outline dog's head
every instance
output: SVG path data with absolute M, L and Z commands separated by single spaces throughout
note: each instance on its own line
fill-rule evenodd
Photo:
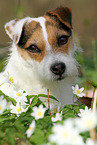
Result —
M 46 12 L 46 13 L 43 17 L 33 18 L 27 17 L 23 19 L 20 20 L 16 19 L 11 21 L 5 25 L 5 28 L 7 33 L 14 42 L 16 44 L 18 52 L 25 62 L 26 63 L 28 63 L 30 67 L 34 68 L 35 72 L 35 76 L 36 75 L 41 79 L 50 81 L 51 80 L 63 80 L 65 77 L 70 76 L 74 76 L 78 73 L 77 72 L 76 62 L 72 55 L 72 53 L 74 50 L 73 36 L 72 27 L 72 14 L 70 9 L 66 7 L 60 7 L 56 9 L 55 10 Z

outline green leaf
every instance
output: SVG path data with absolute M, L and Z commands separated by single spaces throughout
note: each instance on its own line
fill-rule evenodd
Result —
M 74 107 L 71 105 L 65 105 L 64 108 L 67 108 L 72 109 Z
M 90 81 L 90 82 L 95 89 L 97 88 L 97 85 L 94 81 Z
M 76 116 L 74 114 L 70 113 L 67 114 L 63 116 L 65 117 L 62 118 L 66 119 L 71 118 L 75 118 Z
M 36 96 L 32 99 L 31 106 L 31 107 L 35 106 L 38 102 L 38 97 Z
M 30 104 L 30 99 L 35 98 L 33 97 L 37 97 L 37 95 L 27 95 L 27 97 L 26 95 L 28 102 L 25 103 Z
M 74 114 L 75 112 L 78 116 L 78 113 L 80 113 L 79 107 L 77 106 L 73 108 L 74 110 Z
M 0 89 L 0 97 L 1 95 L 5 96 L 5 95 Z
M 16 106 L 16 102 L 17 103 L 15 99 L 7 96 L 8 97 L 4 97 L 8 102 L 12 101 L 10 102 L 15 106 Z
M 48 98 L 48 95 L 43 94 L 39 94 L 38 97 L 43 97 Z M 49 94 L 49 98 L 50 98 L 58 102 L 59 102 L 54 96 L 50 95 Z
M 44 132 L 42 130 L 36 129 L 34 133 L 33 135 L 32 133 L 32 136 L 30 138 L 31 143 L 34 143 L 35 145 L 39 145 L 43 143 L 44 143 Z
M 0 145 L 4 145 L 5 144 L 5 140 L 4 139 L 0 139 Z
M 85 142 L 90 136 L 89 132 L 84 132 L 80 134 L 83 138 Z
M 16 131 L 15 136 L 16 138 L 23 139 L 25 138 L 25 135 L 23 133 L 17 132 Z
M 7 101 L 8 102 L 10 102 L 11 101 L 13 105 L 16 105 L 16 100 L 6 95 L 0 90 L 0 97 L 2 94 Z
M 21 120 L 16 120 L 14 124 L 14 126 L 18 131 L 25 132 L 26 129 L 25 128 L 24 124 L 21 122 L 19 121 Z
M 6 116 L 6 115 L 10 114 L 11 109 L 6 110 L 8 109 L 6 109 L 2 114 L 2 116 Z
M 7 130 L 6 128 L 5 139 L 7 143 L 9 144 L 7 145 L 15 145 L 15 141 L 14 130 L 13 128 L 8 128 Z
M 37 128 L 42 129 L 44 128 L 45 130 L 52 126 L 51 117 L 52 116 L 45 116 L 45 117 L 39 120 L 37 120 Z
M 6 121 L 10 120 L 15 119 L 15 115 L 12 115 L 8 116 L 4 117 L 6 116 L 0 116 L 0 123 Z
M 1 140 L 4 136 L 4 134 L 1 130 L 0 132 L 0 138 Z

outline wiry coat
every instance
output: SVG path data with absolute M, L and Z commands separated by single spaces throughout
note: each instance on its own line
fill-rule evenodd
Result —
M 72 28 L 72 20 L 71 11 L 69 8 L 65 7 L 61 7 L 59 8 L 58 8 L 53 11 L 48 11 L 43 17 L 33 18 L 27 17 L 23 19 L 19 20 L 13 20 L 6 24 L 5 27 L 7 33 L 13 41 L 13 43 L 10 49 L 11 53 L 6 67 L 4 72 L 0 74 L 0 80 L 1 84 L 2 84 L 5 78 L 6 74 L 9 74 L 9 76 L 14 78 L 15 85 L 17 89 L 22 89 L 26 91 L 31 94 L 43 94 L 41 93 L 47 94 L 47 90 L 48 88 L 50 90 L 50 94 L 56 97 L 62 105 L 72 103 L 72 85 L 74 82 L 75 76 L 77 76 L 78 72 L 77 67 L 77 63 L 73 56 L 75 51 Z M 12 90 L 15 87 L 10 86 L 8 90 L 8 85 L 4 84 L 1 86 L 1 90 L 6 94 L 9 95 Z

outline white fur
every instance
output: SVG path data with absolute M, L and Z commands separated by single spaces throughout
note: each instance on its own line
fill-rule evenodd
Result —
M 17 44 L 19 40 L 22 30 L 23 25 L 26 20 L 30 19 L 30 17 L 26 17 L 26 18 L 20 20 L 16 22 L 14 21 L 16 20 L 9 21 L 11 22 L 6 23 L 5 28 L 6 32 L 13 41 Z M 11 26 L 11 31 L 9 31 L 6 29 L 8 25 L 9 29 Z M 12 37 L 14 36 L 18 36 L 18 38 L 16 41 L 16 37 Z M 11 32 L 11 33 L 10 34 L 10 32 Z
M 38 17 L 40 18 L 28 18 L 21 20 L 20 27 L 20 31 L 18 30 L 17 30 L 14 32 L 16 30 L 12 28 L 13 32 L 18 34 L 20 38 L 20 33 L 23 25 L 24 21 L 28 19 L 28 21 L 34 20 L 40 22 L 41 27 L 42 27 L 44 39 L 46 42 L 46 48 L 48 51 L 48 52 L 44 58 L 40 63 L 34 60 L 25 60 L 22 58 L 17 50 L 16 43 L 13 43 L 11 50 L 12 51 L 5 70 L 0 76 L 0 79 L 1 83 L 3 82 L 2 75 L 4 75 L 8 73 L 14 78 L 17 89 L 23 89 L 29 93 L 32 94 L 38 94 L 42 93 L 47 94 L 47 89 L 50 89 L 50 94 L 54 96 L 60 101 L 62 106 L 65 104 L 69 104 L 72 103 L 72 95 L 73 97 L 72 90 L 72 85 L 74 81 L 75 77 L 78 73 L 77 67 L 77 63 L 76 61 L 71 54 L 69 55 L 61 53 L 53 54 L 51 50 L 51 47 L 48 41 L 48 38 L 45 25 L 45 19 L 42 17 Z M 50 66 L 56 62 L 64 62 L 66 66 L 66 70 L 64 74 L 65 77 L 66 78 L 60 81 L 56 81 L 57 77 L 50 71 Z M 9 92 L 6 88 L 5 90 L 5 85 L 2 85 L 2 91 L 8 95 L 9 95 Z M 6 33 L 13 39 L 8 32 Z M 10 23 L 7 23 L 7 25 L 10 25 Z M 10 90 L 12 91 L 12 87 Z
M 40 17 L 36 18 L 30 18 L 30 21 L 32 21 L 32 20 L 40 23 L 40 25 L 42 28 L 42 30 L 45 42 L 46 42 L 46 48 L 47 50 L 51 50 L 51 47 L 48 41 L 48 37 L 45 24 L 46 20 L 44 17 Z

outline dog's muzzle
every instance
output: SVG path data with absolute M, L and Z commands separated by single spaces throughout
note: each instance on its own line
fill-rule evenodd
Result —
M 53 74 L 57 76 L 57 80 L 61 80 L 65 77 L 63 75 L 66 69 L 66 65 L 62 62 L 58 62 L 56 63 L 52 65 L 51 65 L 50 69 Z

